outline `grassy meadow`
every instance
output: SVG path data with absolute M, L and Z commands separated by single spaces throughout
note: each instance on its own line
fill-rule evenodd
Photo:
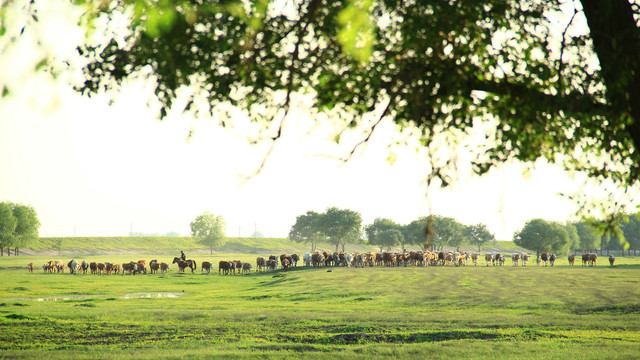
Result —
M 325 268 L 299 268 L 283 272 L 228 276 L 200 274 L 200 261 L 237 260 L 255 262 L 256 255 L 236 253 L 189 256 L 199 261 L 196 273 L 179 274 L 175 267 L 165 275 L 108 276 L 44 273 L 40 266 L 52 256 L 0 257 L 0 358 L 36 358 L 46 354 L 47 359 L 110 358 L 267 358 L 427 358 L 440 359 L 463 358 L 555 359 L 562 358 L 591 359 L 637 359 L 640 355 L 640 258 L 618 257 L 615 268 L 610 268 L 603 257 L 596 268 L 569 267 L 564 257 L 553 267 L 475 267 Z M 97 255 L 80 258 L 89 261 L 123 262 L 142 258 L 170 262 L 172 257 L 165 255 Z M 26 262 L 35 262 L 35 273 L 26 272 Z

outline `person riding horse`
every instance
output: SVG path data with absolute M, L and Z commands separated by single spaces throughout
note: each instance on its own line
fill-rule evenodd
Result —
M 181 251 L 181 253 L 180 257 L 182 260 L 186 260 L 186 257 L 183 251 Z

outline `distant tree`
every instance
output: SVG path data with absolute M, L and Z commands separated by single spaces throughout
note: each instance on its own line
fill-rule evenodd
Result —
M 452 246 L 459 246 L 463 241 L 463 232 L 464 226 L 453 218 L 434 215 L 433 218 L 433 227 L 434 233 L 432 242 L 436 247 L 442 249 L 445 245 Z
M 601 247 L 602 236 L 600 234 L 590 223 L 584 221 L 573 223 L 576 228 L 578 234 L 579 240 L 579 248 L 584 251 L 587 250 L 593 250 L 600 249 Z
M 19 248 L 25 247 L 39 237 L 39 229 L 41 225 L 36 212 L 34 208 L 31 206 L 20 204 L 13 204 L 13 213 L 18 222 L 15 231 L 14 254 L 18 255 Z
M 260 232 L 258 231 L 254 231 L 251 236 L 251 238 L 264 238 L 264 235 Z
M 323 215 L 313 211 L 307 211 L 307 213 L 296 217 L 296 221 L 290 230 L 288 237 L 291 240 L 300 243 L 309 243 L 311 246 L 311 252 L 314 252 L 318 243 L 326 239 L 326 236 L 323 231 L 321 219 Z
M 627 245 L 626 247 L 630 250 L 636 250 L 640 248 L 640 212 L 627 217 L 628 220 L 621 223 L 620 228 L 622 231 Z
M 479 222 L 478 224 L 466 226 L 464 232 L 467 236 L 470 242 L 478 246 L 478 251 L 481 251 L 481 246 L 491 241 L 495 241 L 495 235 L 491 233 L 486 225 Z
M 523 248 L 535 250 L 538 254 L 541 252 L 553 252 L 559 255 L 567 254 L 571 245 L 569 236 L 564 225 L 556 222 L 549 222 L 542 219 L 533 219 L 526 222 L 522 230 L 514 234 L 514 243 Z
M 383 218 L 377 217 L 372 224 L 365 226 L 364 231 L 366 235 L 367 241 L 371 244 L 376 244 L 376 238 L 377 234 L 387 230 L 401 230 L 403 227 L 392 220 L 387 218 Z M 406 243 L 406 239 L 403 236 L 399 244 L 400 244 L 404 250 L 404 244 Z
M 200 215 L 190 224 L 191 230 L 191 235 L 195 238 L 199 238 L 201 243 L 204 245 L 209 246 L 210 250 L 210 254 L 212 254 L 212 249 L 221 245 L 226 237 L 225 233 L 226 223 L 222 216 L 217 216 L 205 210 L 205 214 Z
M 422 217 L 417 219 L 406 225 L 402 226 L 401 231 L 404 237 L 405 242 L 408 244 L 418 245 L 426 251 L 425 247 L 426 245 L 426 226 L 429 219 Z
M 4 249 L 7 248 L 8 252 L 11 247 L 15 245 L 15 231 L 18 224 L 18 219 L 15 217 L 11 203 L 6 202 L 2 202 L 0 205 L 0 255 L 4 255 Z M 7 255 L 10 255 L 9 251 Z
M 569 247 L 570 250 L 576 250 L 580 248 L 580 239 L 576 226 L 570 222 L 565 223 L 565 230 L 566 230 L 569 237 L 570 242 Z
M 330 243 L 335 245 L 337 252 L 339 246 L 342 245 L 342 251 L 344 251 L 346 243 L 357 243 L 361 235 L 362 219 L 360 213 L 349 209 L 339 209 L 335 207 L 331 207 L 325 212 L 321 218 L 321 225 L 324 233 Z
M 373 240 L 373 244 L 374 244 L 380 247 L 380 252 L 382 252 L 385 247 L 389 250 L 391 247 L 396 246 L 404 242 L 403 236 L 400 230 L 396 229 L 387 229 L 376 233 Z
M 180 237 L 181 235 L 180 233 L 173 231 L 169 231 L 171 232 L 167 232 L 164 236 L 169 237 Z

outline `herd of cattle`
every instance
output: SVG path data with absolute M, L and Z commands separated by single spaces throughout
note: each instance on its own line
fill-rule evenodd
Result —
M 480 259 L 480 253 L 455 252 L 406 251 L 401 253 L 384 252 L 380 253 L 373 252 L 367 253 L 323 252 L 305 253 L 302 258 L 305 267 L 325 267 L 340 266 L 360 268 L 367 266 L 371 267 L 376 266 L 434 266 L 438 265 L 461 266 L 468 265 L 470 260 L 475 267 Z M 59 260 L 48 261 L 42 267 L 45 272 L 64 272 L 66 267 L 71 274 L 86 273 L 105 275 L 114 274 L 146 274 L 148 268 L 151 274 L 169 272 L 170 264 L 153 260 L 147 264 L 146 260 L 132 261 L 120 264 L 79 261 L 73 259 L 65 264 Z M 272 255 L 267 258 L 261 257 L 256 258 L 257 271 L 275 271 L 279 266 L 285 271 L 292 267 L 297 267 L 300 260 L 298 254 L 283 254 L 278 257 Z M 218 264 L 218 272 L 223 275 L 238 274 L 250 274 L 253 264 L 237 260 L 229 261 L 222 260 Z M 497 252 L 485 253 L 484 258 L 487 266 L 504 266 L 506 261 L 505 255 Z M 176 257 L 171 264 L 177 264 L 179 272 L 184 272 L 188 267 L 193 274 L 197 267 L 196 261 Z M 554 266 L 556 254 L 544 252 L 537 257 L 537 265 Z M 527 253 L 512 253 L 511 258 L 513 266 L 526 266 L 530 257 Z M 596 266 L 598 256 L 594 253 L 582 254 L 582 266 Z M 214 264 L 204 260 L 201 264 L 201 272 L 209 274 L 214 269 Z M 568 260 L 570 267 L 575 264 L 576 254 L 569 254 Z M 610 266 L 614 265 L 615 257 L 611 254 L 609 258 Z M 32 263 L 28 263 L 28 270 L 32 272 L 34 267 Z

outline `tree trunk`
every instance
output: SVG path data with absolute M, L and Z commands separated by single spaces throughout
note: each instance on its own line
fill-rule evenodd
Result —
M 10 253 L 11 250 L 9 246 L 7 249 L 7 256 L 11 256 Z
M 637 151 L 640 147 L 640 84 L 640 60 L 640 31 L 635 21 L 632 6 L 628 0 L 581 0 L 585 16 L 589 27 L 594 49 L 598 57 L 601 69 L 601 75 L 605 83 L 607 99 L 618 116 L 631 115 L 625 129 L 628 133 Z
M 342 248 L 342 252 L 345 252 L 345 247 L 346 243 L 342 243 L 344 244 L 341 244 Z
M 14 256 L 18 256 L 19 250 L 19 249 L 17 246 L 14 251 Z
M 335 252 L 338 252 L 339 247 L 339 243 L 336 243 L 335 246 Z
M 0 247 L 0 256 L 4 256 L 4 248 L 2 247 Z
M 210 245 L 210 255 L 212 255 L 212 245 Z

